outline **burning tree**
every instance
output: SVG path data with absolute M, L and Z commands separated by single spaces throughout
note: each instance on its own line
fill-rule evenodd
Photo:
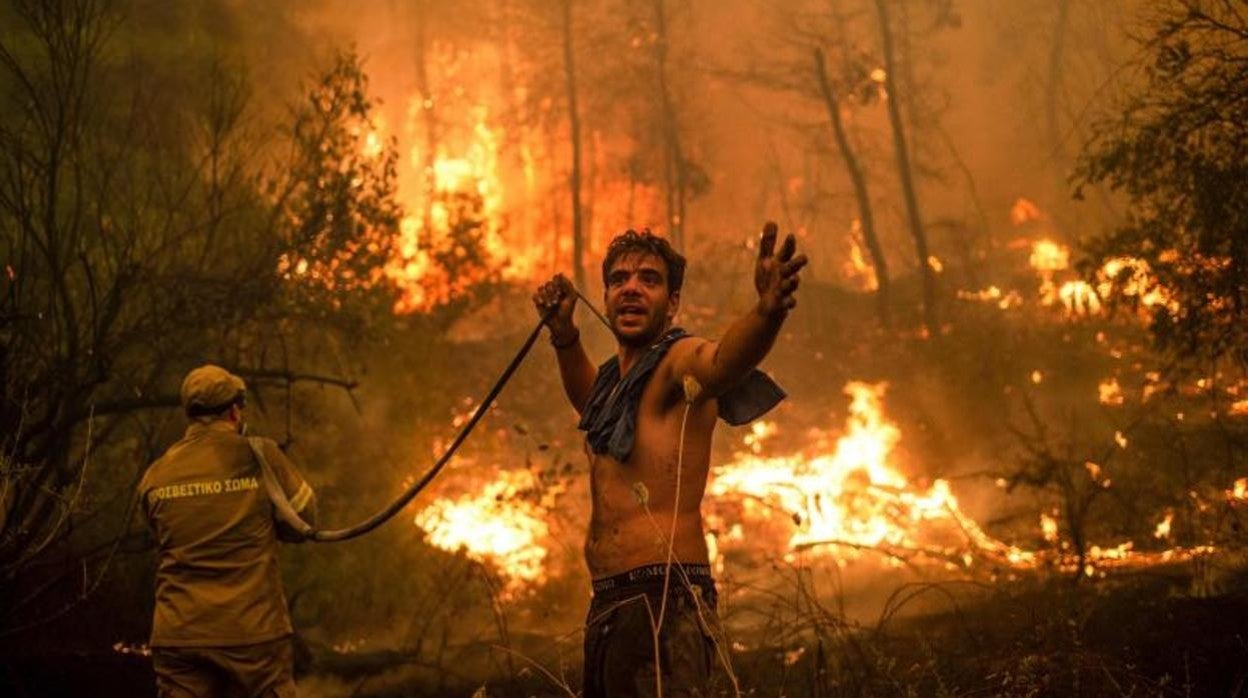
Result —
M 830 79 L 823 50 L 817 47 L 814 52 L 815 68 L 819 89 L 825 105 L 837 148 L 853 187 L 858 211 L 859 228 L 870 255 L 872 276 L 875 281 L 879 321 L 885 327 L 890 326 L 890 279 L 887 260 L 880 242 L 875 223 L 875 217 L 868 188 L 867 178 L 859 157 L 850 141 L 841 113 L 842 105 L 838 96 L 841 92 L 860 93 L 870 100 L 875 91 L 869 87 L 876 81 L 867 82 L 868 89 L 861 89 L 864 78 L 869 79 L 867 69 L 853 61 L 846 50 L 839 63 L 850 70 L 841 71 L 849 74 L 850 84 L 839 90 Z M 837 27 L 843 31 L 844 21 L 837 21 Z M 847 46 L 847 42 L 841 42 L 840 46 Z
M 1154 11 L 1150 35 L 1141 39 L 1143 82 L 1120 102 L 1121 111 L 1102 119 L 1081 159 L 1076 180 L 1080 187 L 1103 183 L 1126 196 L 1130 204 L 1125 222 L 1113 233 L 1092 242 L 1090 269 L 1100 269 L 1110 259 L 1125 257 L 1137 261 L 1117 266 L 1117 279 L 1138 292 L 1111 294 L 1119 304 L 1141 304 L 1143 285 L 1163 288 L 1176 303 L 1155 304 L 1149 309 L 1153 334 L 1161 346 L 1187 356 L 1248 358 L 1248 244 L 1242 232 L 1248 227 L 1248 52 L 1248 20 L 1241 6 L 1228 0 L 1176 0 Z
M 309 282 L 294 285 L 295 290 L 314 294 L 299 305 L 326 310 L 338 305 L 346 298 L 362 296 L 358 291 L 379 293 L 383 299 L 391 294 L 383 270 L 393 254 L 401 212 L 394 198 L 397 154 L 392 142 L 385 142 L 375 133 L 371 115 L 374 106 L 368 94 L 368 82 L 359 58 L 350 50 L 336 56 L 331 66 L 308 91 L 301 106 L 292 115 L 290 167 L 283 175 L 276 209 L 284 248 L 278 266 L 279 273 Z
M 940 126 L 941 100 L 936 80 L 925 75 L 921 81 L 913 69 L 915 46 L 931 40 L 936 34 L 958 24 L 958 16 L 947 3 L 900 4 L 874 1 L 797 4 L 776 9 L 777 39 L 766 44 L 766 55 L 753 60 L 745 70 L 726 69 L 746 85 L 798 96 L 803 103 L 818 110 L 818 122 L 804 115 L 790 120 L 790 125 L 816 146 L 818 154 L 831 150 L 831 168 L 841 170 L 853 202 L 848 225 L 833 223 L 835 227 L 848 230 L 849 259 L 844 265 L 847 275 L 860 290 L 874 292 L 880 326 L 891 326 L 898 297 L 916 295 L 920 321 L 927 337 L 940 333 L 938 275 L 944 270 L 932 243 L 932 231 L 943 227 L 962 237 L 951 241 L 961 250 L 967 276 L 977 275 L 966 224 L 956 220 L 925 221 L 919 207 L 924 180 L 939 181 L 944 161 L 929 152 L 938 132 L 960 167 L 965 168 Z M 828 200 L 838 195 L 819 182 L 820 172 L 808 178 L 792 178 L 781 184 L 781 204 L 788 209 L 786 189 L 805 191 L 803 228 L 812 232 L 820 226 L 815 220 Z M 914 251 L 911 263 L 900 268 L 887 255 L 899 247 L 890 230 L 906 230 Z M 898 208 L 886 204 L 892 196 L 902 201 Z
M 937 292 L 932 257 L 929 253 L 927 232 L 920 212 L 912 164 L 911 146 L 907 142 L 907 126 L 903 122 L 899 102 L 910 97 L 898 89 L 899 81 L 896 76 L 898 65 L 894 43 L 894 29 L 891 24 L 888 8 L 888 0 L 874 0 L 884 64 L 884 86 L 888 97 L 886 102 L 899 180 L 905 204 L 908 225 L 915 249 L 922 288 L 922 307 L 925 327 L 930 336 L 938 336 L 940 332 L 937 310 Z

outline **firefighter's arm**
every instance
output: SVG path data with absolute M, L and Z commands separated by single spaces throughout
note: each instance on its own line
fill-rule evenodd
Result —
M 274 441 L 264 439 L 264 449 L 266 458 L 292 507 L 302 520 L 315 528 L 317 521 L 317 506 L 315 493 L 299 471 L 286 455 L 280 449 Z M 279 539 L 288 540 L 282 533 L 279 525 Z M 293 540 L 298 541 L 303 539 L 294 535 Z

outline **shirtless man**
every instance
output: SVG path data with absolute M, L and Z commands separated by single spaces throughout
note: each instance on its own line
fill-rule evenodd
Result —
M 700 508 L 708 474 L 712 434 L 717 417 L 738 425 L 758 417 L 785 396 L 779 387 L 755 368 L 771 348 L 789 311 L 795 306 L 799 271 L 807 262 L 790 234 L 776 252 L 776 225 L 768 223 L 761 237 L 755 271 L 756 305 L 733 322 L 719 343 L 690 336 L 671 325 L 679 306 L 686 261 L 661 237 L 629 231 L 612 240 L 603 262 L 606 314 L 618 343 L 617 354 L 596 370 L 583 349 L 573 315 L 577 293 L 561 274 L 539 288 L 533 302 L 548 324 L 567 398 L 581 416 L 591 468 L 592 516 L 584 553 L 595 585 L 585 636 L 584 696 L 707 695 L 717 652 L 714 638 L 716 591 L 711 577 Z

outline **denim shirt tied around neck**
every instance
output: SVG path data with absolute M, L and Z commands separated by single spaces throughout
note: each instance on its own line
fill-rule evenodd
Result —
M 681 328 L 672 328 L 647 350 L 621 379 L 618 356 L 613 356 L 600 366 L 578 428 L 586 432 L 591 449 L 596 454 L 606 454 L 624 463 L 631 453 L 635 438 L 637 409 L 643 391 L 658 364 L 676 342 L 691 335 Z M 786 397 L 786 393 L 766 373 L 753 368 L 742 381 L 717 398 L 719 417 L 730 425 L 739 426 L 759 418 Z

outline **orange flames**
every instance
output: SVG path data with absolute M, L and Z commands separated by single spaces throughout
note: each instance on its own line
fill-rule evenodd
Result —
M 1066 281 L 1058 291 L 1058 297 L 1063 306 L 1068 317 L 1085 317 L 1099 314 L 1102 309 L 1101 298 L 1091 285 L 1081 280 Z
M 1020 305 L 1024 302 L 1022 296 L 1016 291 L 1012 290 L 1004 294 L 998 286 L 994 285 L 979 291 L 972 291 L 958 290 L 956 296 L 963 300 L 992 303 L 1004 311 Z
M 1137 551 L 1132 540 L 1112 546 L 1090 545 L 1080 559 L 1063 534 L 1060 511 L 1041 512 L 1038 534 L 1047 547 L 1028 549 L 994 538 L 962 509 L 948 482 L 938 479 L 923 485 L 904 475 L 894 462 L 894 451 L 903 434 L 882 412 L 887 385 L 852 382 L 844 388 L 851 401 L 845 429 L 838 434 L 812 429 L 808 452 L 785 455 L 766 455 L 768 441 L 780 431 L 774 422 L 753 423 L 743 438 L 745 449 L 730 462 L 713 468 L 708 488 L 708 546 L 715 564 L 724 564 L 719 552 L 725 548 L 771 550 L 790 558 L 803 554 L 833 557 L 839 565 L 873 554 L 893 563 L 931 561 L 952 569 L 998 571 L 1048 570 L 1099 577 L 1117 568 L 1137 568 L 1185 560 L 1214 552 L 1213 546 L 1178 547 L 1157 551 Z M 538 502 L 529 494 L 540 490 L 530 471 L 504 471 L 478 491 L 435 501 L 415 518 L 431 543 L 499 569 L 507 578 L 503 595 L 510 598 L 546 580 L 548 549 L 554 542 L 547 522 L 552 499 L 563 491 L 547 488 Z M 1248 479 L 1238 479 L 1225 493 L 1229 503 L 1248 502 Z M 1174 512 L 1165 511 L 1153 534 L 1157 540 L 1170 541 Z M 787 527 L 786 538 L 768 541 L 766 535 L 746 534 L 763 525 Z M 1113 485 L 1099 464 L 1084 463 L 1090 478 L 1103 488 Z M 1126 438 L 1116 433 L 1118 445 L 1125 448 Z
M 1109 406 L 1120 406 L 1124 404 L 1125 399 L 1120 385 L 1116 378 L 1109 378 L 1098 383 L 1098 399 L 1101 404 Z
M 507 578 L 502 594 L 506 597 L 514 596 L 533 583 L 544 581 L 548 541 L 550 533 L 544 506 L 523 496 L 537 488 L 536 478 L 527 470 L 499 472 L 494 480 L 485 484 L 479 492 L 435 500 L 416 515 L 415 523 L 426 532 L 430 543 L 449 551 L 463 551 L 470 559 L 498 568 Z
M 871 292 L 878 290 L 879 284 L 878 279 L 874 265 L 867 260 L 867 256 L 863 249 L 863 233 L 860 219 L 855 218 L 851 222 L 849 241 L 849 256 L 843 267 L 846 278 L 861 290 Z
M 925 558 L 942 561 L 949 567 L 972 568 L 977 561 L 1014 570 L 1047 568 L 1069 573 L 1079 569 L 1079 560 L 1062 536 L 1057 512 L 1040 515 L 1040 535 L 1051 547 L 1032 551 L 995 539 L 963 512 L 947 481 L 937 479 L 925 488 L 910 481 L 890 460 L 901 435 L 899 429 L 882 415 L 882 403 L 887 384 L 850 383 L 845 388 L 852 401 L 846 427 L 830 454 L 822 447 L 812 454 L 763 458 L 754 451 L 740 454 L 731 463 L 715 468 L 708 490 L 717 502 L 738 501 L 745 521 L 767 519 L 783 513 L 794 522 L 787 549 L 789 557 L 799 551 L 836 556 L 838 564 L 874 552 L 896 562 Z M 1082 573 L 1092 577 L 1114 568 L 1147 566 L 1190 558 L 1214 551 L 1210 546 L 1138 552 L 1130 541 L 1111 547 L 1092 545 L 1084 552 Z M 745 542 L 743 525 L 723 526 L 716 548 Z M 1089 461 L 1085 465 L 1091 478 L 1104 488 L 1112 485 L 1100 466 Z M 1173 513 L 1168 512 L 1154 533 L 1158 539 L 1169 539 Z M 1248 497 L 1248 478 L 1242 478 L 1228 494 L 1231 499 Z M 816 446 L 828 442 L 825 434 L 814 434 Z M 1116 434 L 1119 447 L 1125 447 L 1126 438 Z M 717 524 L 731 517 L 717 513 Z
M 1066 246 L 1047 239 L 1041 239 L 1033 244 L 1029 264 L 1040 275 L 1041 283 L 1038 293 L 1041 305 L 1052 306 L 1060 302 L 1065 309 L 1068 316 L 1089 315 L 1100 311 L 1100 300 L 1086 283 L 1078 280 L 1064 282 L 1059 288 L 1056 280 L 1059 274 L 1069 268 L 1070 252 Z
M 506 104 L 492 108 L 487 100 L 475 101 L 457 83 L 445 95 L 395 100 L 408 106 L 397 131 L 391 128 L 385 113 L 376 113 L 349 125 L 358 156 L 379 165 L 391 146 L 400 149 L 395 164 L 396 197 L 403 213 L 393 240 L 386 241 L 391 257 L 372 269 L 364 280 L 339 272 L 340 257 L 349 258 L 356 250 L 345 250 L 323 263 L 283 255 L 277 271 L 284 277 L 336 289 L 351 290 L 388 282 L 398 294 L 393 310 L 399 314 L 428 311 L 463 295 L 473 286 L 494 279 L 533 279 L 542 245 L 515 235 L 508 210 L 535 196 L 531 157 L 519 165 L 504 160 L 502 130 L 494 115 L 505 110 Z M 432 61 L 436 63 L 435 75 L 457 75 L 465 58 L 445 47 L 434 47 Z M 368 230 L 362 243 L 372 252 L 381 251 L 380 236 L 393 234 L 389 231 Z M 437 107 L 443 118 L 439 123 L 428 117 Z M 436 140 L 428 136 L 436 128 Z
M 503 90 L 497 81 L 466 79 L 470 75 L 489 75 L 515 56 L 502 55 L 499 49 L 484 46 L 469 50 L 434 43 L 427 54 L 428 94 L 412 94 L 408 85 L 392 84 L 384 100 L 403 109 L 389 112 L 393 129 L 379 115 L 359 148 L 365 157 L 381 157 L 386 143 L 398 144 L 397 197 L 404 212 L 391 258 L 384 268 L 384 278 L 398 290 L 396 313 L 426 312 L 469 293 L 478 285 L 499 280 L 529 282 L 556 271 L 572 271 L 572 244 L 569 179 L 571 149 L 560 135 L 567 126 L 560 104 L 548 97 L 539 99 L 523 86 Z M 664 219 L 659 186 L 622 175 L 636 148 L 625 137 L 588 129 L 582 133 L 582 194 L 585 253 L 590 260 L 602 250 L 604 241 L 625 228 L 651 226 Z
M 1127 257 L 1118 257 L 1109 260 L 1103 265 L 1098 274 L 1097 293 L 1103 297 L 1108 297 L 1116 291 L 1123 296 L 1137 300 L 1144 311 L 1158 306 L 1164 308 L 1172 315 L 1177 314 L 1180 308 L 1167 289 L 1158 283 L 1148 263 L 1143 260 Z
M 1138 258 L 1118 257 L 1109 259 L 1097 270 L 1095 285 L 1079 279 L 1069 279 L 1058 283 L 1058 276 L 1069 268 L 1070 252 L 1066 246 L 1048 239 L 1041 239 L 1033 244 L 1029 263 L 1040 277 L 1039 299 L 1042 305 L 1049 306 L 1060 304 L 1066 317 L 1075 318 L 1094 316 L 1102 313 L 1104 300 L 1114 295 L 1134 300 L 1144 313 L 1160 306 L 1175 316 L 1180 310 L 1178 304 L 1164 286 L 1159 283 L 1147 262 Z
M 1033 246 L 1029 261 L 1033 269 L 1042 272 L 1053 272 L 1065 270 L 1069 267 L 1069 249 L 1065 246 L 1050 240 L 1043 239 L 1036 242 Z
M 1031 565 L 1035 554 L 996 541 L 963 513 L 946 480 L 937 480 L 927 487 L 914 486 L 890 461 L 890 455 L 902 436 L 899 429 L 882 415 L 882 401 L 887 385 L 852 382 L 845 387 L 851 401 L 846 428 L 830 453 L 769 457 L 742 453 L 731 463 L 715 468 L 708 492 L 716 499 L 739 502 L 746 521 L 783 513 L 796 523 L 786 547 L 791 552 L 808 549 L 849 559 L 868 551 L 879 552 L 898 560 L 924 555 L 967 566 L 977 557 L 987 557 L 1014 565 Z M 742 528 L 733 526 L 720 545 L 743 541 Z M 816 446 L 829 442 L 828 434 L 815 433 Z
M 1227 492 L 1228 498 L 1232 500 L 1244 501 L 1248 501 L 1248 477 L 1237 479 L 1234 483 L 1232 489 Z
M 1174 316 L 1180 309 L 1170 293 L 1158 281 L 1147 262 L 1137 258 L 1120 257 L 1109 259 L 1098 269 L 1092 282 L 1072 277 L 1071 252 L 1068 246 L 1048 237 L 1022 238 L 1016 240 L 1010 247 L 1025 246 L 1030 247 L 1028 262 L 1040 279 L 1037 297 L 1040 305 L 1061 307 L 1065 318 L 1076 319 L 1102 315 L 1106 299 L 1114 295 L 1136 302 L 1142 314 L 1161 306 Z M 1012 206 L 1009 216 L 1011 224 L 1051 232 L 1052 223 L 1033 201 L 1021 197 Z M 1003 292 L 994 285 L 979 291 L 958 290 L 957 297 L 963 300 L 995 303 L 1003 310 L 1022 304 L 1022 297 L 1015 291 Z M 1217 265 L 1219 260 L 1201 259 L 1194 264 Z M 1178 252 L 1168 251 L 1161 258 L 1174 260 Z
M 507 244 L 503 169 L 500 163 L 501 135 L 486 106 L 469 109 L 471 128 L 439 143 L 431 154 L 419 146 L 412 146 L 400 162 L 400 196 L 408 213 L 402 218 L 395 252 L 385 269 L 385 275 L 400 292 L 394 311 L 404 313 L 428 310 L 462 295 L 472 286 L 494 277 L 529 279 L 537 262 L 535 250 Z M 413 99 L 404 134 L 409 137 L 417 136 L 423 103 Z M 384 142 L 384 122 L 380 122 L 376 133 L 370 133 L 365 145 Z M 471 249 L 469 242 L 480 245 L 480 250 Z M 365 150 L 365 154 L 382 152 Z
M 1064 531 L 1061 511 L 1041 512 L 1036 549 L 1029 549 L 994 538 L 963 510 L 948 481 L 915 482 L 893 462 L 902 431 L 883 414 L 886 385 L 851 381 L 844 389 L 851 402 L 843 431 L 811 431 L 808 449 L 788 455 L 771 455 L 767 444 L 780 430 L 774 422 L 753 423 L 743 438 L 745 449 L 730 462 L 713 468 L 708 484 L 708 549 L 720 565 L 719 550 L 759 545 L 767 536 L 745 535 L 749 527 L 780 524 L 784 538 L 761 543 L 791 558 L 801 553 L 834 557 L 839 564 L 868 555 L 880 555 L 894 563 L 927 560 L 964 570 L 1049 570 L 1093 576 L 1114 568 L 1139 567 L 1187 559 L 1214 551 L 1210 546 L 1138 552 L 1131 540 L 1111 546 L 1090 545 L 1079 556 Z M 469 557 L 497 567 L 509 576 L 508 595 L 545 579 L 548 546 L 552 543 L 543 507 L 516 495 L 534 486 L 528 472 L 506 473 L 476 493 L 440 500 L 416 517 L 435 546 L 464 551 Z M 1170 303 L 1142 261 L 1113 259 L 1097 274 L 1098 284 L 1059 278 L 1071 266 L 1068 247 L 1044 238 L 1031 244 L 1030 263 L 1041 278 L 1039 298 L 1042 305 L 1060 305 L 1068 318 L 1101 314 L 1103 298 L 1114 292 L 1137 298 L 1144 307 Z M 437 175 L 448 186 L 467 186 L 490 169 L 490 156 L 484 154 Z M 870 289 L 875 279 L 855 235 L 851 235 L 851 256 L 845 272 Z M 961 298 L 994 303 L 1004 310 L 1023 302 L 1020 293 L 990 287 L 982 292 L 959 292 Z M 1125 401 L 1123 388 L 1113 376 L 1097 385 L 1097 400 L 1108 407 L 1121 407 Z M 1174 513 L 1166 511 L 1154 529 L 1154 539 L 1170 542 Z M 1109 488 L 1113 482 L 1098 463 L 1084 463 L 1089 478 L 1100 487 Z M 1248 500 L 1248 478 L 1240 478 L 1225 494 L 1232 504 Z M 1042 220 L 1034 204 L 1016 206 L 1015 219 Z M 1150 373 L 1139 397 L 1144 401 L 1155 391 L 1159 376 Z M 1231 414 L 1248 413 L 1247 399 L 1231 406 Z M 1127 436 L 1116 431 L 1113 442 L 1120 448 L 1128 448 Z M 1039 369 L 1031 373 L 1031 382 L 1041 384 L 1046 376 Z
M 1011 208 L 1010 217 L 1011 222 L 1016 226 L 1020 226 L 1030 222 L 1038 220 L 1042 218 L 1042 214 L 1038 206 L 1033 202 L 1025 198 L 1020 198 L 1015 201 Z

